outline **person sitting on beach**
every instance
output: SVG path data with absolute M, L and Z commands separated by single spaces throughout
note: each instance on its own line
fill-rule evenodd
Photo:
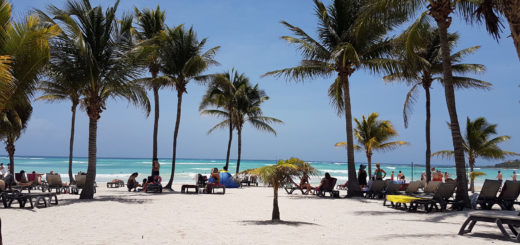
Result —
M 138 175 L 137 171 L 136 173 L 135 171 L 129 178 L 127 182 L 127 186 L 129 193 L 133 188 L 135 192 L 139 186 L 139 184 L 136 180 L 136 178 Z
M 148 181 L 146 177 L 145 179 L 144 177 L 143 182 L 140 186 L 143 188 L 139 189 L 137 190 L 139 191 L 146 192 L 146 188 L 148 184 Z
M 375 176 L 376 180 L 382 180 L 386 177 L 387 173 L 382 169 L 380 167 L 380 163 L 377 163 L 376 165 Z
M 402 175 L 401 176 L 398 183 L 403 184 L 407 183 L 406 182 L 404 174 Z
M 27 177 L 24 170 L 21 170 L 19 174 L 20 174 L 20 179 L 17 184 L 20 186 L 31 186 L 33 182 L 32 181 L 28 181 Z
M 447 183 L 450 178 L 450 176 L 446 171 L 444 174 L 444 182 L 446 182 Z
M 34 176 L 34 180 L 32 181 L 37 181 L 35 182 L 39 185 L 43 184 L 41 182 L 42 175 L 44 175 L 40 173 L 36 173 L 34 170 L 32 173 Z
M 366 177 L 367 179 L 367 174 L 365 170 L 365 165 L 361 164 L 360 166 L 360 170 L 358 172 L 358 183 L 360 186 L 360 188 L 363 188 L 367 186 L 367 182 Z
M 496 176 L 497 180 L 498 180 L 502 181 L 503 177 L 502 179 L 502 175 L 501 171 L 498 171 L 497 178 Z
M 215 168 L 213 169 L 207 184 L 206 185 L 206 193 L 211 193 L 211 190 L 213 186 L 220 185 L 220 176 L 218 168 Z
M 299 187 L 303 190 L 303 189 L 307 189 L 308 190 L 304 193 L 305 195 L 309 194 L 312 188 L 312 187 L 309 182 L 309 176 L 305 173 L 304 173 L 300 181 L 300 183 Z
M 517 181 L 517 175 L 515 171 L 513 171 L 512 181 L 513 179 L 513 181 Z
M 397 180 L 400 181 L 402 176 L 403 176 L 405 175 L 401 172 L 403 171 L 399 171 L 398 175 L 397 176 Z
M 440 171 L 436 171 L 435 168 L 432 168 L 432 181 L 442 181 L 442 177 L 440 173 Z
M 316 188 L 316 192 L 319 192 L 321 190 L 325 190 L 330 189 L 332 188 L 331 183 L 332 182 L 332 178 L 328 172 L 326 172 L 325 175 L 324 179 L 323 177 L 322 179 L 319 186 Z

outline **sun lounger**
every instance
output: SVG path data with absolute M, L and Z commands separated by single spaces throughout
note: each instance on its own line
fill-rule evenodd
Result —
M 119 181 L 111 182 L 107 182 L 107 188 L 117 188 L 124 187 L 125 185 L 124 181 L 120 180 Z
M 54 188 L 57 194 L 59 194 L 63 192 L 67 192 L 69 189 L 69 187 L 67 186 L 63 186 L 62 179 L 61 181 L 61 176 L 58 174 L 52 174 L 48 173 L 46 174 L 47 184 L 42 190 L 45 189 L 49 191 L 51 193 Z
M 501 213 L 489 212 L 479 212 L 470 214 L 460 229 L 458 234 L 463 235 L 472 232 L 473 228 L 477 222 L 484 222 L 495 223 L 505 238 L 516 242 L 520 242 L 520 237 L 519 232 L 516 227 L 520 226 L 520 217 L 514 213 L 507 213 L 499 212 Z M 504 227 L 504 225 L 507 225 L 511 232 L 510 234 Z M 469 225 L 468 229 L 465 228 Z
M 504 184 L 504 185 L 500 194 L 497 199 L 497 203 L 501 208 L 503 210 L 514 210 L 513 206 L 515 203 L 518 204 L 516 200 L 520 194 L 520 181 L 515 181 L 507 180 Z
M 392 182 L 389 182 L 385 190 L 384 191 L 384 199 L 383 206 L 386 206 L 386 200 L 387 195 L 394 195 L 399 193 L 399 189 L 401 188 L 401 184 Z
M 192 194 L 198 194 L 199 192 L 199 187 L 196 185 L 182 185 L 181 188 L 181 193 Z M 191 189 L 195 190 L 192 192 L 188 191 Z
M 315 193 L 317 196 L 324 197 L 326 196 L 326 193 L 329 193 L 330 197 L 337 198 L 335 197 L 339 198 L 339 192 L 338 190 L 334 190 L 337 180 L 336 178 L 331 178 L 331 179 L 330 183 L 326 186 L 322 186 L 324 187 L 320 189 L 318 188 L 315 189 Z
M 455 191 L 457 185 L 450 183 L 441 183 L 432 197 L 424 196 L 417 200 L 412 201 L 410 204 L 409 211 L 417 211 L 420 206 L 424 206 L 424 211 L 429 212 L 433 211 L 433 207 L 437 211 L 445 211 L 447 208 L 447 206 Z M 436 205 L 439 204 L 439 206 Z
M 417 194 L 419 191 L 420 186 L 421 188 L 422 182 L 420 181 L 413 181 L 411 182 L 410 182 L 404 191 L 399 191 L 398 193 L 402 195 L 410 195 Z
M 376 180 L 372 182 L 372 184 L 365 195 L 366 198 L 374 199 L 375 198 L 381 198 L 384 196 L 385 182 L 381 180 Z
M 8 208 L 12 207 L 12 203 L 16 200 L 20 208 L 24 208 L 29 203 L 31 209 L 35 207 L 47 207 L 51 205 L 58 205 L 57 193 L 21 193 L 17 191 L 10 192 L 2 192 L 1 199 L 2 197 L 2 201 L 4 208 Z M 52 201 L 54 198 L 54 204 Z
M 477 205 L 480 205 L 482 209 L 489 210 L 493 207 L 492 206 L 498 202 L 497 195 L 502 183 L 502 181 L 498 180 L 494 180 L 486 179 L 483 185 L 477 200 Z
M 162 189 L 162 185 L 158 183 L 159 184 L 148 184 L 146 188 L 146 193 L 162 193 L 163 187 Z

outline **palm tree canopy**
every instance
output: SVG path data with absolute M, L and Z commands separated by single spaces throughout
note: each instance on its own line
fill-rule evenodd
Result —
M 69 41 L 74 39 L 71 56 L 80 59 L 78 63 L 82 64 L 81 71 L 88 76 L 82 87 L 83 101 L 87 106 L 95 106 L 91 110 L 105 109 L 106 99 L 111 98 L 125 98 L 135 105 L 145 109 L 148 114 L 150 110 L 150 104 L 145 91 L 140 85 L 131 81 L 137 77 L 140 71 L 136 66 L 129 52 L 134 45 L 131 33 L 132 25 L 132 16 L 124 16 L 119 20 L 115 17 L 119 1 L 104 11 L 101 6 L 92 7 L 88 0 L 68 0 L 63 10 L 51 5 L 48 10 L 52 16 L 46 20 L 51 23 L 57 23 Z M 99 115 L 100 111 L 86 111 Z
M 388 140 L 398 135 L 397 134 L 390 121 L 386 120 L 378 120 L 378 115 L 375 111 L 368 116 L 369 117 L 362 116 L 362 121 L 359 121 L 356 117 L 354 120 L 356 124 L 354 131 L 356 139 L 361 146 L 355 145 L 354 148 L 358 150 L 364 149 L 366 151 L 371 153 L 376 150 L 382 150 L 382 151 L 395 149 L 395 148 L 400 146 L 409 144 L 408 142 L 402 141 L 394 141 L 388 142 Z M 345 146 L 349 143 L 343 142 L 338 142 L 335 146 Z
M 300 177 L 304 174 L 311 175 L 317 175 L 318 171 L 308 163 L 307 163 L 300 159 L 296 158 L 290 158 L 290 159 L 278 161 L 275 165 L 261 167 L 253 170 L 251 173 L 258 175 L 262 178 L 264 182 L 269 183 L 274 187 L 279 187 L 291 183 L 291 177 L 296 176 Z
M 365 68 L 373 72 L 378 72 L 382 70 L 394 70 L 395 68 L 392 61 L 385 56 L 391 49 L 390 40 L 384 36 L 394 26 L 404 21 L 404 15 L 396 15 L 386 21 L 380 21 L 376 15 L 369 18 L 365 16 L 362 10 L 372 4 L 368 1 L 355 0 L 357 1 L 336 0 L 328 7 L 318 0 L 314 0 L 315 6 L 315 13 L 319 20 L 318 39 L 313 38 L 301 29 L 286 22 L 281 21 L 295 36 L 283 36 L 282 38 L 298 47 L 302 55 L 303 59 L 298 66 L 269 72 L 263 75 L 285 76 L 289 80 L 302 81 L 307 78 L 328 77 L 334 72 L 343 73 L 350 75 L 358 68 Z M 329 96 L 339 114 L 344 111 L 342 85 L 339 76 L 329 88 Z
M 393 72 L 383 77 L 384 82 L 405 82 L 412 87 L 407 94 L 403 107 L 403 120 L 406 128 L 408 125 L 408 117 L 412 112 L 412 108 L 418 98 L 418 87 L 429 89 L 434 81 L 443 82 L 442 56 L 440 46 L 440 40 L 437 28 L 432 27 L 427 21 L 418 21 L 411 26 L 398 37 L 394 42 L 394 46 L 393 55 L 399 68 L 397 72 Z M 490 89 L 492 84 L 488 82 L 464 76 L 469 73 L 478 74 L 485 71 L 485 66 L 480 64 L 472 64 L 462 63 L 463 59 L 468 55 L 472 54 L 481 47 L 475 46 L 455 52 L 451 55 L 452 63 L 452 69 L 455 74 L 453 78 L 453 84 L 455 88 L 473 88 Z M 455 32 L 448 35 L 450 49 L 454 48 L 459 38 Z
M 184 93 L 186 92 L 186 86 L 190 80 L 199 76 L 211 65 L 216 65 L 219 63 L 213 58 L 220 47 L 219 46 L 211 48 L 204 52 L 203 52 L 207 39 L 203 39 L 199 42 L 193 28 L 186 29 L 181 25 L 175 28 L 166 28 L 166 32 L 163 36 L 159 56 L 162 61 L 160 70 L 166 75 L 169 80 L 171 85 L 175 87 L 179 92 Z
M 496 134 L 496 130 L 497 124 L 489 124 L 484 117 L 480 117 L 472 121 L 467 117 L 466 131 L 463 144 L 465 152 L 469 155 L 474 159 L 481 157 L 485 159 L 503 159 L 509 156 L 516 156 L 520 154 L 514 152 L 502 150 L 498 145 L 499 143 L 504 142 L 511 138 L 508 136 L 499 136 L 492 138 L 491 137 Z M 446 150 L 433 153 L 432 156 L 436 156 L 446 158 L 452 157 L 453 151 Z

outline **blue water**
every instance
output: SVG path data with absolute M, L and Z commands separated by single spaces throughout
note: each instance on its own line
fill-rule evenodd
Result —
M 132 172 L 139 172 L 139 178 L 144 178 L 151 174 L 151 159 L 147 158 L 97 158 L 97 173 L 96 180 L 99 182 L 105 182 L 116 178 L 126 180 Z M 25 170 L 27 172 L 35 171 L 41 173 L 49 173 L 51 170 L 61 174 L 64 181 L 68 180 L 68 157 L 15 157 L 15 171 Z M 188 183 L 193 182 L 197 173 L 205 174 L 209 174 L 212 168 L 216 167 L 220 169 L 225 165 L 225 160 L 213 159 L 178 159 L 176 165 L 175 182 L 180 183 Z M 344 183 L 347 179 L 348 172 L 346 163 L 342 162 L 313 161 L 309 163 L 320 171 L 320 176 L 311 177 L 311 183 L 317 183 L 325 172 L 329 172 L 334 177 L 338 178 L 338 183 Z M 482 184 L 485 178 L 495 179 L 498 169 L 502 171 L 504 179 L 512 179 L 512 171 L 520 172 L 516 169 L 475 168 L 475 171 L 481 171 L 486 173 L 486 176 L 481 176 L 476 179 L 476 184 Z M 388 177 L 390 177 L 391 171 L 395 171 L 395 176 L 401 170 L 404 174 L 409 182 L 412 178 L 412 169 L 410 164 L 389 164 L 381 163 L 383 169 L 388 173 Z M 255 168 L 275 164 L 276 160 L 241 160 L 241 170 Z M 160 172 L 163 179 L 168 180 L 171 172 L 171 159 L 159 159 L 161 166 Z M 86 173 L 88 158 L 74 158 L 73 165 L 73 174 L 81 171 Z M 436 169 L 446 172 L 454 178 L 456 175 L 454 167 L 440 166 Z M 419 180 L 421 173 L 425 171 L 425 167 L 419 167 L 415 166 L 413 173 L 413 180 Z M 236 160 L 231 160 L 229 171 L 235 174 L 236 166 Z M 9 160 L 7 157 L 0 157 L 0 162 L 7 164 Z M 372 170 L 372 172 L 375 168 L 375 163 Z M 356 169 L 360 166 L 357 164 Z

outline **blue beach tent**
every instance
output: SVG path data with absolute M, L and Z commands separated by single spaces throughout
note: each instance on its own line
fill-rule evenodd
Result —
M 220 174 L 220 184 L 225 186 L 227 188 L 237 188 L 239 187 L 237 183 L 234 180 L 231 174 L 225 171 L 222 171 L 218 174 Z

